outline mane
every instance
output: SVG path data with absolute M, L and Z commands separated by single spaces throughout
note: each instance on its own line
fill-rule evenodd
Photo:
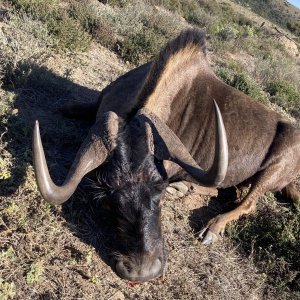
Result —
M 206 61 L 206 53 L 205 36 L 203 32 L 194 28 L 182 31 L 179 36 L 167 43 L 156 59 L 152 63 L 150 69 L 143 85 L 137 95 L 137 100 L 138 106 L 134 110 L 133 114 L 137 113 L 137 110 L 149 103 L 149 96 L 151 96 L 155 90 L 159 90 L 160 86 L 163 90 L 165 84 L 164 80 L 168 80 L 180 66 L 182 66 L 195 57 L 200 54 Z

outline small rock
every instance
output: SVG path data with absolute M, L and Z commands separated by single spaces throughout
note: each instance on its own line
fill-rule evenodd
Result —
M 181 198 L 185 196 L 185 194 L 172 187 L 168 186 L 166 189 L 167 192 L 172 195 L 176 197 L 177 198 Z

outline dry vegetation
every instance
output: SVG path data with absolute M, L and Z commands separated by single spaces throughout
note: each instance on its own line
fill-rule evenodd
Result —
M 114 237 L 108 216 L 88 192 L 89 180 L 84 181 L 70 201 L 61 208 L 50 206 L 41 199 L 36 187 L 31 158 L 31 134 L 34 120 L 39 118 L 51 174 L 61 182 L 90 124 L 66 119 L 61 116 L 59 109 L 68 100 L 90 101 L 96 98 L 100 90 L 121 74 L 153 57 L 165 42 L 187 26 L 198 26 L 207 32 L 209 59 L 217 74 L 226 82 L 265 103 L 299 125 L 300 115 L 300 64 L 297 46 L 290 48 L 270 23 L 246 9 L 228 1 L 188 0 L 103 1 L 89 0 L 82 7 L 82 1 L 70 0 L 0 0 L 0 235 L 0 299 L 236 299 L 300 299 L 300 209 L 284 202 L 279 196 L 267 195 L 260 201 L 257 213 L 230 226 L 224 239 L 211 247 L 202 246 L 196 234 L 207 219 L 234 206 L 229 195 L 217 198 L 200 196 L 194 192 L 182 199 L 167 194 L 163 207 L 163 224 L 166 246 L 169 252 L 168 266 L 164 278 L 140 285 L 134 285 L 118 278 L 110 266 L 111 241 Z
M 274 22 L 274 23 L 286 28 L 292 32 L 297 36 L 299 42 L 300 34 L 300 9 L 292 5 L 289 1 L 285 0 L 254 0 L 250 1 L 244 0 L 235 0 L 236 2 L 241 3 L 249 8 L 253 10 L 260 15 Z

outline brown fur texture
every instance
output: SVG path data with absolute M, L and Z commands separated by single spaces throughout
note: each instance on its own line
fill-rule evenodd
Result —
M 231 221 L 237 219 L 240 215 L 249 213 L 255 209 L 256 200 L 267 191 L 278 191 L 289 185 L 300 171 L 300 130 L 283 120 L 280 115 L 218 79 L 211 69 L 207 61 L 205 47 L 205 40 L 202 32 L 193 29 L 182 32 L 180 36 L 170 42 L 153 62 L 141 66 L 127 73 L 103 90 L 97 104 L 98 108 L 97 119 L 107 111 L 113 111 L 122 117 L 131 118 L 139 108 L 146 108 L 156 115 L 167 124 L 180 139 L 199 165 L 206 170 L 213 162 L 215 143 L 215 128 L 213 104 L 213 98 L 217 102 L 222 114 L 227 134 L 229 150 L 229 162 L 228 171 L 225 179 L 219 187 L 223 188 L 237 185 L 249 180 L 251 184 L 250 192 L 236 209 L 211 220 L 205 230 L 208 230 L 204 242 L 209 243 L 214 241 L 224 230 L 226 224 Z M 171 180 L 185 179 L 192 180 L 189 175 L 184 172 L 175 164 L 169 163 L 166 170 Z M 299 192 L 290 188 L 294 198 L 299 198 Z

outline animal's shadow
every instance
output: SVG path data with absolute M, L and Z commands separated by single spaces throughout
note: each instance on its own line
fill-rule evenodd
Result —
M 236 188 L 232 187 L 232 188 L 223 189 L 219 189 L 217 197 L 211 197 L 206 205 L 196 209 L 192 210 L 189 216 L 189 223 L 194 232 L 197 233 L 207 224 L 209 220 L 220 214 L 227 212 L 233 209 L 237 206 L 237 200 L 239 196 L 237 192 Z
M 218 195 L 215 197 L 211 197 L 205 206 L 192 210 L 189 217 L 189 224 L 196 234 L 197 233 L 202 230 L 205 225 L 213 218 L 220 214 L 222 214 L 230 211 L 237 207 L 247 193 L 247 189 L 245 185 L 244 187 L 237 188 L 235 187 L 231 187 L 224 189 L 218 189 Z M 281 205 L 286 205 L 287 201 L 285 197 L 279 192 L 274 194 L 277 202 Z
M 91 192 L 91 183 L 86 179 L 77 190 L 70 200 L 63 204 L 62 213 L 75 235 L 80 238 L 81 241 L 94 247 L 101 259 L 115 271 L 114 266 L 113 259 L 120 251 L 116 233 L 117 228 L 111 211 L 104 205 L 102 200 L 94 196 L 93 192 Z
M 33 127 L 35 120 L 39 120 L 41 133 L 47 159 L 49 163 L 49 170 L 59 184 L 64 178 L 79 146 L 87 132 L 90 124 L 64 118 L 60 112 L 62 105 L 70 100 L 90 101 L 98 96 L 98 92 L 74 83 L 66 77 L 62 77 L 55 74 L 46 68 L 35 65 L 24 65 L 17 66 L 21 70 L 26 70 L 31 69 L 27 76 L 21 80 L 15 76 L 3 79 L 4 83 L 3 87 L 7 92 L 11 92 L 11 101 L 9 111 L 6 116 L 7 120 L 4 128 L 0 128 L 1 132 L 1 141 L 13 158 L 13 162 L 10 168 L 10 174 L 9 178 L 1 180 L 0 185 L 0 196 L 8 196 L 14 194 L 25 180 L 27 167 L 32 165 L 31 148 Z M 1 127 L 4 127 L 3 122 L 1 122 Z
M 13 156 L 13 163 L 10 169 L 10 177 L 0 181 L 0 196 L 7 197 L 18 194 L 28 175 L 28 168 L 32 167 L 32 133 L 35 120 L 39 120 L 42 140 L 50 173 L 56 184 L 62 184 L 75 156 L 91 125 L 91 122 L 68 119 L 62 115 L 61 110 L 64 103 L 71 101 L 79 101 L 83 102 L 96 100 L 100 92 L 72 82 L 68 77 L 59 76 L 46 68 L 35 65 L 20 66 L 20 70 L 30 68 L 26 78 L 19 82 L 16 78 L 4 78 L 4 84 L 2 88 L 14 95 L 10 110 L 7 115 L 6 129 L 0 125 L 2 142 L 7 150 Z M 62 206 L 61 213 L 74 233 L 85 243 L 90 244 L 95 247 L 100 257 L 109 265 L 109 254 L 115 251 L 110 244 L 104 242 L 113 240 L 110 220 L 100 207 L 101 206 L 97 201 L 93 201 L 93 197 L 89 192 L 90 188 L 88 179 L 83 179 L 74 196 Z

